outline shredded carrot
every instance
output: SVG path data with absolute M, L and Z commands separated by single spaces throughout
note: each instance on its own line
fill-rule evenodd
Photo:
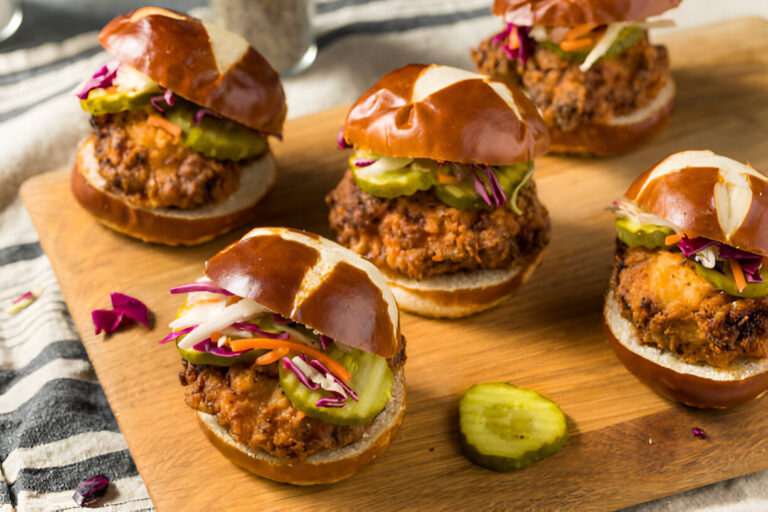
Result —
M 673 245 L 679 243 L 683 238 L 683 233 L 680 233 L 676 234 L 668 235 L 665 239 L 665 245 Z
M 735 283 L 740 293 L 746 288 L 747 284 L 745 277 L 741 268 L 737 260 L 735 259 L 728 259 L 730 267 L 734 277 Z
M 566 40 L 577 40 L 584 36 L 588 34 L 598 26 L 594 24 L 587 23 L 587 24 L 578 25 L 570 29 L 566 34 L 564 38 Z
M 458 183 L 460 180 L 455 176 L 446 174 L 438 173 L 437 172 L 437 177 L 438 181 L 442 184 L 451 184 Z
M 570 52 L 582 49 L 590 46 L 594 43 L 592 38 L 582 38 L 584 39 L 569 40 L 565 40 L 560 43 L 560 46 L 563 51 Z
M 167 132 L 173 136 L 177 138 L 181 135 L 182 131 L 181 127 L 178 126 L 171 122 L 166 119 L 156 115 L 150 115 L 147 120 L 147 124 L 161 129 Z
M 282 347 L 286 347 L 291 351 L 305 354 L 319 361 L 323 364 L 337 377 L 341 379 L 344 383 L 348 383 L 351 376 L 347 370 L 342 365 L 326 354 L 318 350 L 299 342 L 273 339 L 263 338 L 247 338 L 245 339 L 231 340 L 229 344 L 231 349 L 236 352 L 252 349 L 276 349 Z
M 520 44 L 520 41 L 516 30 L 514 30 L 510 33 L 508 47 L 512 50 L 519 48 Z
M 256 364 L 261 365 L 267 365 L 272 363 L 280 359 L 284 356 L 288 354 L 289 348 L 285 346 L 276 348 L 262 355 L 255 360 Z

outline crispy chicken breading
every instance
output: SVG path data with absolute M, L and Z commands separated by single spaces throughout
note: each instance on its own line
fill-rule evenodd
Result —
M 719 290 L 695 272 L 693 263 L 680 253 L 662 249 L 650 250 L 628 247 L 619 241 L 610 285 L 621 305 L 624 316 L 633 322 L 643 343 L 675 352 L 688 363 L 705 362 L 715 367 L 724 368 L 737 358 L 764 358 L 768 356 L 768 297 L 756 298 L 738 298 Z
M 550 222 L 547 210 L 537 198 L 534 182 L 525 187 L 518 197 L 518 205 L 523 212 L 520 217 L 505 207 L 492 210 L 462 210 L 448 206 L 439 200 L 429 191 L 389 199 L 376 197 L 360 189 L 349 172 L 326 198 L 330 211 L 330 226 L 337 231 L 337 241 L 374 262 L 377 266 L 390 268 L 414 279 L 422 279 L 437 275 L 486 269 L 507 269 L 519 259 L 532 261 L 549 241 Z

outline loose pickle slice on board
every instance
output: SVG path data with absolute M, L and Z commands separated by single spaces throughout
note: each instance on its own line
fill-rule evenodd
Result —
M 461 398 L 459 404 L 460 430 L 462 443 L 468 458 L 477 464 L 498 471 L 508 471 L 522 469 L 533 463 L 557 452 L 566 443 L 568 436 L 565 416 L 556 404 L 533 391 L 516 387 L 506 382 L 475 384 Z
M 748 283 L 746 287 L 741 291 L 739 291 L 735 281 L 731 274 L 724 274 L 714 269 L 709 269 L 698 263 L 695 263 L 695 269 L 698 274 L 703 277 L 718 289 L 734 296 L 748 298 L 759 298 L 768 295 L 768 272 L 765 267 L 765 263 L 759 271 L 763 279 L 763 283 Z
M 181 100 L 177 97 L 177 102 L 175 106 L 169 109 L 165 116 L 168 120 L 181 128 L 183 133 L 182 140 L 186 146 L 208 157 L 220 160 L 231 160 L 236 161 L 256 156 L 264 152 L 267 148 L 267 140 L 256 132 L 231 120 L 205 115 L 200 120 L 199 124 L 194 123 L 195 116 L 200 107 Z
M 319 399 L 333 396 L 330 392 L 320 389 L 313 391 L 303 385 L 292 371 L 284 369 L 280 363 L 279 376 L 282 390 L 295 407 L 311 417 L 318 418 L 327 423 L 338 425 L 357 425 L 366 423 L 383 410 L 390 398 L 393 379 L 393 374 L 384 358 L 371 353 L 356 349 L 343 350 L 334 345 L 327 349 L 326 353 L 345 367 L 352 374 L 348 384 L 359 396 L 358 402 L 349 397 L 344 406 L 338 408 L 316 407 L 316 403 Z
M 675 233 L 673 229 L 666 227 L 651 224 L 641 225 L 626 217 L 616 217 L 615 224 L 618 238 L 627 245 L 632 248 L 643 247 L 647 249 L 652 249 L 665 246 L 665 238 Z

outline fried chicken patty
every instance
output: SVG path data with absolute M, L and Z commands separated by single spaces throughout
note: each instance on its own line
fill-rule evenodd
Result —
M 369 431 L 370 423 L 358 426 L 336 426 L 307 416 L 296 408 L 284 394 L 279 384 L 277 362 L 266 366 L 253 363 L 239 363 L 229 367 L 199 366 L 183 361 L 184 369 L 179 375 L 182 385 L 188 386 L 185 392 L 186 403 L 192 408 L 217 416 L 218 421 L 227 428 L 234 438 L 254 450 L 262 450 L 276 457 L 302 460 L 313 453 L 343 447 L 360 439 Z
M 330 209 L 330 226 L 337 231 L 338 242 L 360 254 L 380 267 L 392 269 L 414 279 L 423 279 L 437 275 L 486 269 L 508 269 L 519 259 L 533 261 L 550 240 L 550 222 L 547 210 L 538 200 L 534 183 L 530 182 L 518 195 L 518 206 L 524 212 L 520 217 L 505 207 L 492 210 L 459 210 L 439 201 L 430 190 L 389 199 L 374 196 L 363 191 L 355 184 L 352 173 L 348 171 L 340 183 L 325 197 Z
M 149 115 L 153 113 L 150 107 L 91 117 L 91 125 L 96 138 L 96 157 L 99 164 L 99 173 L 107 182 L 107 189 L 124 196 L 130 203 L 148 208 L 170 207 L 189 209 L 221 201 L 237 190 L 239 186 L 240 166 L 238 162 L 224 162 L 209 158 L 185 146 L 168 132 L 147 123 Z
M 260 365 L 253 363 L 238 363 L 229 367 L 209 366 L 198 366 L 182 360 L 184 368 L 179 374 L 180 383 L 187 387 L 185 391 L 185 401 L 191 408 L 215 415 L 219 421 L 237 441 L 255 450 L 262 450 L 276 457 L 301 461 L 313 453 L 340 448 L 362 439 L 370 430 L 372 422 L 355 426 L 333 425 L 305 415 L 292 404 L 280 387 L 277 362 L 267 365 Z M 397 372 L 405 362 L 405 339 L 402 350 L 388 362 L 393 372 Z
M 547 125 L 566 132 L 585 122 L 607 123 L 616 116 L 625 115 L 650 103 L 665 84 L 669 69 L 668 52 L 664 46 L 652 46 L 645 36 L 619 56 L 599 60 L 586 72 L 580 71 L 578 63 L 568 62 L 544 47 L 537 44 L 533 54 L 524 65 L 518 60 L 510 61 L 501 46 L 492 42 L 493 37 L 482 42 L 477 50 L 471 52 L 479 72 L 521 85 L 528 91 L 534 103 L 538 106 Z
M 630 248 L 619 242 L 610 286 L 621 306 L 622 314 L 636 326 L 642 343 L 674 352 L 688 363 L 705 362 L 715 367 L 724 368 L 737 358 L 764 358 L 768 356 L 768 297 L 756 298 L 739 298 L 719 290 L 695 272 L 693 263 L 680 253 L 661 249 L 653 250 Z

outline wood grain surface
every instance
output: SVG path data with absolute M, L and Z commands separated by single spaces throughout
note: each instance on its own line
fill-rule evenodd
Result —
M 676 111 L 666 129 L 642 149 L 621 157 L 606 159 L 540 158 L 535 176 L 542 200 L 551 209 L 553 240 L 532 280 L 499 308 L 464 320 L 436 321 L 403 314 L 402 329 L 408 340 L 408 407 L 406 418 L 388 452 L 348 480 L 335 485 L 300 488 L 259 479 L 231 464 L 205 441 L 178 382 L 179 356 L 172 345 L 157 346 L 182 299 L 166 291 L 201 275 L 204 261 L 245 230 L 196 248 L 170 248 L 144 244 L 109 231 L 88 217 L 69 194 L 67 170 L 35 177 L 24 184 L 21 195 L 31 215 L 100 380 L 152 498 L 159 510 L 310 509 L 400 510 L 405 509 L 611 509 L 638 503 L 768 467 L 768 419 L 765 399 L 724 411 L 697 411 L 665 401 L 639 383 L 617 361 L 602 336 L 601 307 L 610 272 L 614 244 L 613 215 L 604 210 L 638 174 L 675 150 L 707 148 L 764 169 L 768 168 L 768 20 L 749 18 L 693 30 L 653 35 L 669 45 L 679 95 Z M 472 465 L 461 453 L 457 438 L 457 400 L 471 384 L 502 379 L 534 389 L 558 402 L 568 417 L 571 440 L 559 453 L 519 472 L 500 474 Z M 330 236 L 323 197 L 341 177 L 348 152 L 335 150 L 335 138 L 346 110 L 338 109 L 287 122 L 284 142 L 273 146 L 282 171 L 277 186 L 264 202 L 254 224 L 298 227 Z M 144 300 L 154 313 L 154 329 L 138 327 L 106 337 L 94 335 L 89 311 L 107 306 L 111 291 L 121 291 Z M 692 426 L 705 429 L 709 437 L 704 441 L 691 435 Z

